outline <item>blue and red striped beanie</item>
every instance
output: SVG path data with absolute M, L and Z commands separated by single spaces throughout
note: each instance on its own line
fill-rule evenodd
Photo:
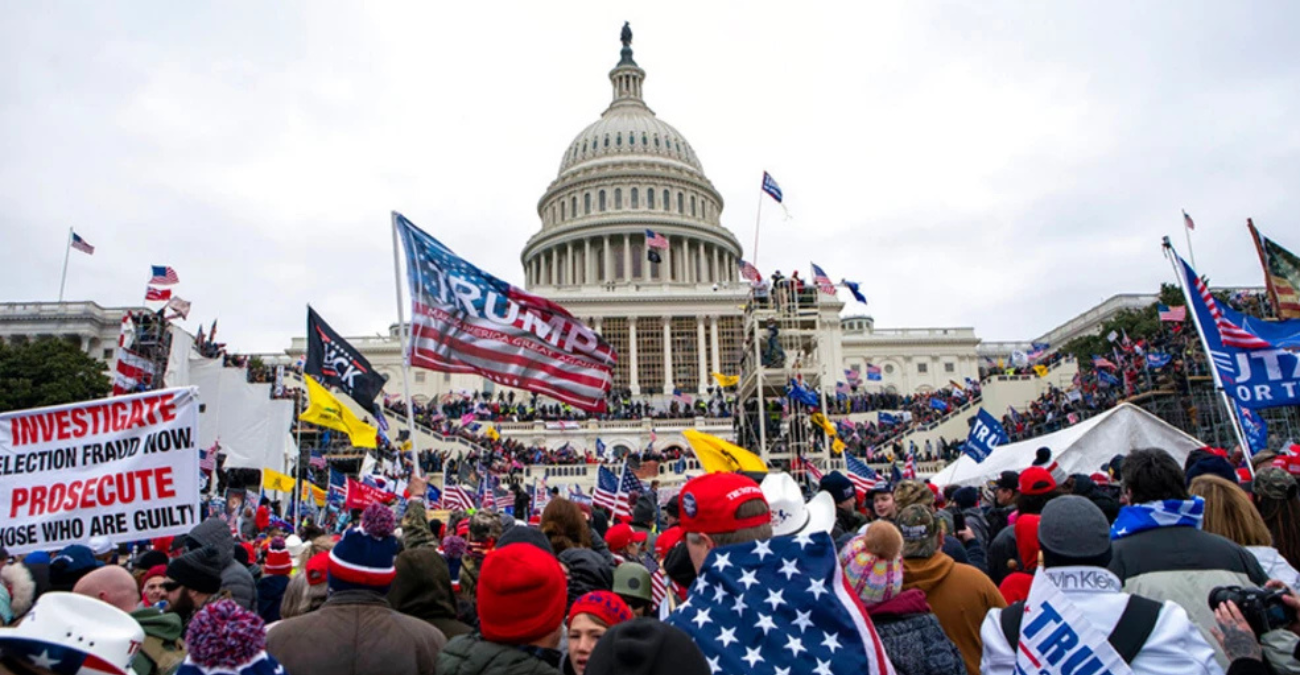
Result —
M 397 540 L 392 536 L 395 526 L 395 517 L 388 507 L 375 503 L 367 507 L 361 518 L 361 526 L 347 531 L 329 554 L 328 584 L 331 591 L 354 590 L 368 590 L 385 595 L 395 576 L 394 561 L 399 549 Z

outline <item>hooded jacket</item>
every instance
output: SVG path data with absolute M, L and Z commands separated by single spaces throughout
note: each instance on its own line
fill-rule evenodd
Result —
M 571 606 L 576 599 L 589 592 L 597 590 L 611 590 L 613 583 L 613 568 L 604 558 L 591 549 L 566 549 L 559 556 L 559 560 L 569 569 L 568 588 L 568 605 Z
M 968 673 L 979 673 L 982 650 L 980 627 L 989 609 L 1006 607 L 1006 603 L 1001 594 L 985 574 L 971 566 L 953 562 L 952 558 L 940 552 L 928 558 L 904 558 L 904 590 L 917 589 L 924 593 L 945 634 L 951 639 L 961 653 Z
M 472 628 L 457 619 L 457 607 L 447 562 L 435 547 L 436 542 L 424 521 L 426 512 L 422 503 L 413 501 L 408 503 L 407 510 L 402 522 L 404 550 L 398 554 L 395 561 L 396 575 L 387 597 L 393 608 L 404 614 L 426 621 L 441 631 L 447 639 L 472 632 Z
M 145 639 L 140 649 L 133 658 L 131 664 L 132 668 L 137 675 L 169 675 L 178 669 L 186 657 L 186 652 L 183 640 L 183 624 L 180 616 L 174 613 L 164 612 L 151 607 L 134 610 L 130 614 L 144 631 Z
M 192 541 L 192 548 L 199 548 L 203 546 L 212 546 L 219 552 L 222 569 L 221 580 L 223 589 L 229 591 L 233 600 L 242 607 L 251 611 L 257 611 L 255 582 L 250 572 L 234 558 L 233 549 L 236 544 L 227 524 L 219 518 L 211 517 L 196 526 L 187 535 Z
M 1207 601 L 1210 591 L 1217 586 L 1261 587 L 1268 581 L 1268 577 L 1250 552 L 1228 539 L 1191 527 L 1160 527 L 1135 533 L 1113 541 L 1113 553 L 1109 568 L 1123 584 L 1123 591 L 1162 602 L 1171 600 L 1183 607 L 1192 621 L 1199 627 L 1206 642 L 1213 646 L 1221 667 L 1227 668 L 1228 662 L 1210 631 L 1217 623 Z
M 910 589 L 891 599 L 866 608 L 897 675 L 968 675 L 960 650 L 946 635 L 927 602 L 924 593 L 917 589 Z
M 517 647 L 485 641 L 478 632 L 460 636 L 450 641 L 438 656 L 436 675 L 559 675 L 559 670 L 537 657 Z
M 1207 675 L 1221 673 L 1222 669 L 1215 661 L 1214 650 L 1202 637 L 1183 608 L 1171 601 L 1164 601 L 1156 624 L 1143 647 L 1129 665 L 1134 675 L 1177 673 L 1181 675 Z M 1045 571 L 1055 579 L 1062 592 L 1102 635 L 1110 635 L 1128 603 L 1129 594 L 1121 592 L 1119 579 L 1101 567 L 1054 567 Z M 1008 643 L 1001 625 L 1001 609 L 989 612 L 982 625 L 983 656 L 982 665 L 984 675 L 1010 674 L 1015 672 L 1017 655 Z

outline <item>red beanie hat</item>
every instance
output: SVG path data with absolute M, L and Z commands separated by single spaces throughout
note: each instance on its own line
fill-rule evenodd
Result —
M 510 645 L 528 644 L 545 636 L 559 628 L 564 621 L 567 598 L 567 582 L 563 571 L 555 557 L 532 545 L 514 543 L 489 552 L 484 558 L 477 583 L 477 606 L 481 634 L 487 641 Z
M 599 590 L 590 592 L 582 596 L 575 601 L 568 615 L 568 621 L 571 627 L 574 618 L 581 614 L 589 614 L 602 623 L 608 628 L 633 618 L 631 610 L 622 598 L 610 591 Z

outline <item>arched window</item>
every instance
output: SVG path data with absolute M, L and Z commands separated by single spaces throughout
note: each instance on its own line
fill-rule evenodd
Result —
M 567 215 L 566 208 L 567 204 L 561 199 L 560 204 L 560 214 L 561 220 L 567 220 Z
M 662 203 L 664 212 L 670 211 L 670 193 L 668 189 L 664 189 L 662 193 Z
M 606 211 L 606 194 L 605 190 L 600 190 L 598 194 L 598 205 L 599 211 L 603 212 Z
M 654 144 L 656 148 L 660 148 L 660 140 L 658 134 L 656 134 L 654 138 Z
M 550 210 L 550 219 L 552 223 L 557 222 L 556 215 L 556 209 L 553 204 Z
M 690 199 L 690 207 L 692 217 L 696 216 L 696 199 L 693 194 Z
M 607 133 L 604 138 L 604 147 L 608 148 L 609 146 L 609 136 Z
M 589 192 L 584 194 L 584 215 L 589 215 L 591 211 L 591 195 Z
M 701 218 L 705 220 L 708 218 L 707 211 L 707 200 L 701 199 L 700 205 L 701 207 Z
M 635 146 L 636 140 L 635 132 L 629 132 L 629 143 L 631 146 Z
M 685 214 L 684 203 L 684 198 L 683 193 L 679 191 L 677 194 L 677 209 L 679 214 Z
M 630 190 L 631 209 L 639 209 L 639 193 L 638 188 L 634 187 Z
M 570 212 L 571 216 L 576 218 L 578 214 L 577 198 L 574 195 L 571 200 Z
M 616 146 L 621 147 L 622 143 L 622 133 L 618 132 L 616 136 Z
M 623 207 L 623 196 L 621 188 L 615 188 L 614 193 L 614 208 L 617 210 L 621 210 Z
M 648 146 L 648 137 L 644 131 L 642 134 L 642 144 Z
M 647 199 L 647 208 L 653 210 L 655 207 L 655 192 L 654 188 L 649 188 L 646 193 Z

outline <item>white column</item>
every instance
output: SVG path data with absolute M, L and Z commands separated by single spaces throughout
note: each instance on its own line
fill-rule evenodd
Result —
M 718 316 L 709 316 L 710 324 L 712 351 L 712 371 L 721 372 L 720 359 L 718 320 Z M 722 373 L 729 375 L 734 375 L 738 373 Z
M 594 277 L 594 267 L 591 252 L 591 241 L 590 237 L 584 237 L 584 258 L 583 263 L 584 271 L 582 283 L 586 284 L 590 284 Z
M 639 395 L 641 394 L 638 376 L 637 337 L 637 317 L 628 317 L 628 331 L 629 341 L 628 345 L 629 359 L 629 387 L 633 395 Z
M 674 388 L 673 368 L 672 361 L 671 326 L 671 317 L 665 315 L 662 319 L 663 337 L 663 358 L 665 379 L 664 386 L 664 394 L 671 394 Z
M 571 286 L 577 283 L 577 265 L 574 256 L 574 246 L 572 242 L 568 242 L 567 247 L 566 274 L 566 280 Z
M 549 283 L 553 285 L 557 285 L 559 281 L 558 275 L 559 271 L 558 266 L 558 254 L 556 248 L 552 248 L 549 252 L 550 254 L 549 269 Z
M 624 269 L 624 279 L 628 281 L 632 281 L 631 250 L 630 251 L 631 236 L 628 234 L 624 234 L 623 237 L 624 243 L 623 247 Z
M 705 333 L 704 317 L 697 317 L 697 344 L 698 366 L 699 375 L 697 385 L 697 393 L 701 395 L 705 393 L 706 386 L 710 379 L 709 372 L 707 368 Z

